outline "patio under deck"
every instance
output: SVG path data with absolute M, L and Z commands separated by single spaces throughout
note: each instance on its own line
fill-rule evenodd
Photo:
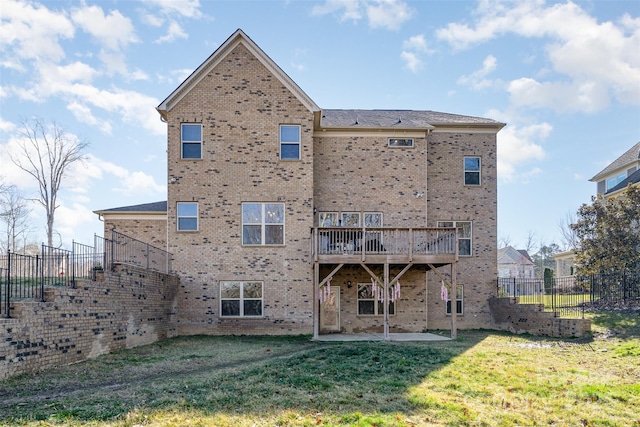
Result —
M 406 342 L 441 341 L 450 341 L 451 337 L 430 333 L 388 333 L 388 338 L 386 341 L 383 333 L 359 333 L 357 334 L 326 334 L 320 335 L 313 340 L 327 342 L 341 342 L 364 341 L 383 341 Z
M 330 282 L 334 275 L 345 265 L 360 265 L 382 289 L 385 289 L 383 307 L 388 307 L 389 289 L 397 283 L 401 276 L 415 265 L 422 265 L 435 272 L 452 289 L 456 289 L 456 281 L 455 266 L 458 260 L 458 250 L 456 228 L 358 228 L 337 227 L 333 228 L 312 228 L 312 256 L 314 264 L 314 295 L 319 295 L 319 291 Z M 414 338 L 427 337 L 434 334 L 390 334 L 388 313 L 384 312 L 384 334 L 344 335 L 347 340 L 369 340 L 373 339 L 410 341 Z M 339 341 L 342 334 L 319 335 L 319 320 L 320 304 L 317 298 L 314 307 L 314 340 Z M 455 304 L 452 304 L 451 338 L 457 338 Z M 438 267 L 451 266 L 451 283 L 438 271 Z M 320 265 L 334 265 L 333 269 L 325 278 L 320 277 Z M 379 277 L 370 269 L 374 265 L 383 265 L 384 269 L 383 278 Z M 390 268 L 392 266 L 404 266 L 395 277 L 390 277 Z

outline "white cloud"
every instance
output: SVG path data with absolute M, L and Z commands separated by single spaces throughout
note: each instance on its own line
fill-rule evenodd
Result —
M 478 90 L 493 86 L 494 82 L 486 78 L 486 76 L 493 72 L 497 67 L 497 59 L 492 55 L 488 55 L 483 62 L 482 68 L 467 76 L 461 76 L 458 80 L 458 84 L 471 86 L 473 89 Z
M 0 46 L 0 51 L 5 57 L 13 57 L 17 59 L 60 60 L 65 56 L 63 48 L 59 45 L 59 39 L 73 38 L 74 28 L 72 23 L 64 13 L 53 12 L 41 5 L 15 0 L 3 0 L 0 18 L 0 38 L 3 42 Z M 14 67 L 18 66 L 15 61 L 2 63 Z
M 421 34 L 413 36 L 403 42 L 403 49 L 421 52 L 429 53 L 430 51 L 427 44 L 424 34 Z
M 320 16 L 328 14 L 338 14 L 340 22 L 343 22 L 349 20 L 356 22 L 360 20 L 362 16 L 360 8 L 360 1 L 356 0 L 327 0 L 323 5 L 315 5 L 312 9 L 312 14 L 315 15 Z
M 483 0 L 479 4 L 476 14 L 478 18 L 472 25 L 452 23 L 437 31 L 437 37 L 459 50 L 498 37 L 513 34 L 523 37 L 546 39 L 546 58 L 555 74 L 545 74 L 547 81 L 536 81 L 529 77 L 515 79 L 509 86 L 513 102 L 521 106 L 552 108 L 557 111 L 570 111 L 593 112 L 607 107 L 612 97 L 621 103 L 640 104 L 640 48 L 640 18 L 636 19 L 624 14 L 617 22 L 598 22 L 578 5 L 571 2 L 548 5 L 542 0 L 530 0 L 519 2 L 505 2 L 498 0 Z
M 62 236 L 72 236 L 80 225 L 90 223 L 96 220 L 96 215 L 82 203 L 75 202 L 68 206 L 62 202 L 58 208 L 57 208 L 55 216 L 55 227 L 57 232 Z
M 401 59 L 405 62 L 405 68 L 406 68 L 413 72 L 419 71 L 423 66 L 423 60 L 422 58 L 424 54 L 430 54 L 434 52 L 434 50 L 430 49 L 425 38 L 424 34 L 420 34 L 411 37 L 403 42 L 403 50 L 400 55 Z
M 349 21 L 358 22 L 363 16 L 367 17 L 368 23 L 371 28 L 383 28 L 391 30 L 397 30 L 408 20 L 413 16 L 413 12 L 406 2 L 399 0 L 328 0 L 320 5 L 315 5 L 312 9 L 312 14 L 318 16 L 329 14 L 339 15 L 339 22 Z
M 152 194 L 162 194 L 166 193 L 166 186 L 157 183 L 152 176 L 142 171 L 131 171 L 117 164 L 103 160 L 89 153 L 82 164 L 74 164 L 70 172 L 68 181 L 66 187 L 70 189 L 77 194 L 88 194 L 95 181 L 118 182 L 117 186 L 111 188 L 112 191 L 129 196 L 140 196 Z
M 579 111 L 589 113 L 597 112 L 607 107 L 610 101 L 606 86 L 598 82 L 582 82 L 578 81 L 568 82 L 546 82 L 542 83 L 530 78 L 520 78 L 509 83 L 508 88 L 513 105 L 540 108 L 549 108 L 559 112 L 566 112 Z
M 159 100 L 138 92 L 116 88 L 108 90 L 98 88 L 86 83 L 91 79 L 95 72 L 91 67 L 81 63 L 75 63 L 68 66 L 43 65 L 38 71 L 40 80 L 29 88 L 15 88 L 15 93 L 22 99 L 41 103 L 51 96 L 67 97 L 81 105 L 91 105 L 111 113 L 119 114 L 123 121 L 137 124 L 157 135 L 165 135 L 166 127 L 160 120 L 154 107 L 159 104 Z
M 174 16 L 178 15 L 187 18 L 191 18 L 198 19 L 204 16 L 200 10 L 200 4 L 199 0 L 144 0 L 144 3 L 148 5 L 153 9 L 158 11 L 166 16 Z
M 172 42 L 179 38 L 183 39 L 187 39 L 188 35 L 177 22 L 172 20 L 170 22 L 167 34 L 157 39 L 154 43 L 159 43 Z
M 422 67 L 422 62 L 414 52 L 402 51 L 400 55 L 401 59 L 405 62 L 405 67 L 411 71 L 415 72 L 419 71 Z
M 98 127 L 101 131 L 107 134 L 112 134 L 112 128 L 111 124 L 104 120 L 100 120 L 93 115 L 90 108 L 75 101 L 73 101 L 67 105 L 67 109 L 71 112 L 78 121 L 84 123 L 94 126 Z
M 138 41 L 131 20 L 123 15 L 117 10 L 110 12 L 107 16 L 99 6 L 87 6 L 85 5 L 81 8 L 76 8 L 72 10 L 71 16 L 75 24 L 94 37 L 101 45 L 110 50 L 117 51 L 125 47 L 130 43 Z
M 367 14 L 369 21 L 369 25 L 373 28 L 381 27 L 391 30 L 397 30 L 408 20 L 412 17 L 413 12 L 405 2 L 398 0 L 376 0 L 375 3 L 368 4 L 367 9 Z
M 0 119 L 0 131 L 5 132 L 10 132 L 14 131 L 16 126 L 15 125 L 14 123 L 6 121 L 1 118 Z
M 526 182 L 532 177 L 543 172 L 539 167 L 531 167 L 530 164 L 535 161 L 541 161 L 547 156 L 541 143 L 548 138 L 554 127 L 547 122 L 519 124 L 526 121 L 526 118 L 516 116 L 512 113 L 493 110 L 486 115 L 510 124 L 499 132 L 497 139 L 497 170 L 499 179 L 506 182 L 516 181 L 521 182 Z

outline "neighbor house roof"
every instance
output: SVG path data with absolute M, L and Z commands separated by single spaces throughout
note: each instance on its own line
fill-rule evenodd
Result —
M 151 214 L 156 213 L 160 214 L 162 213 L 166 214 L 167 210 L 167 201 L 159 201 L 161 202 L 156 202 L 134 205 L 114 208 L 94 211 L 94 213 L 101 215 L 115 213 L 142 213 Z
M 624 168 L 624 167 L 640 160 L 640 142 L 638 142 L 626 152 L 606 167 L 592 178 L 590 180 L 591 182 L 595 182 L 614 172 L 619 169 Z
M 190 91 L 193 87 L 207 76 L 209 72 L 240 44 L 246 48 L 291 92 L 295 95 L 298 100 L 312 113 L 321 110 L 310 97 L 252 40 L 239 28 L 195 70 L 192 74 L 169 95 L 157 108 L 163 120 L 166 120 L 168 111 L 179 102 L 182 97 Z
M 355 129 L 380 128 L 424 130 L 433 129 L 438 125 L 466 126 L 471 125 L 484 126 L 501 129 L 506 124 L 490 119 L 438 112 L 434 111 L 402 110 L 371 110 L 349 109 L 323 109 L 320 124 L 321 129 Z

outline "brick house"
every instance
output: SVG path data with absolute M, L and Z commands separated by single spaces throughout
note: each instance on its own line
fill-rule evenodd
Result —
M 97 211 L 105 220 L 105 232 L 112 228 L 142 240 L 166 236 L 166 249 L 173 254 L 172 270 L 181 278 L 177 308 L 177 334 L 308 334 L 375 332 L 418 332 L 435 329 L 491 327 L 488 299 L 496 293 L 497 261 L 496 134 L 505 124 L 489 119 L 429 111 L 320 109 L 241 29 L 236 31 L 156 108 L 168 128 L 168 198 L 165 208 L 153 214 L 143 205 Z M 443 300 L 443 283 L 448 287 L 449 302 Z M 163 214 L 164 227 L 153 231 Z M 449 299 L 456 289 L 456 305 Z M 137 208 L 144 219 L 135 220 Z M 155 209 L 162 207 L 160 203 L 149 204 Z

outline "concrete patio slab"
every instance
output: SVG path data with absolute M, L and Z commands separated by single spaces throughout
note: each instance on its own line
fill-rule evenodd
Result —
M 330 334 L 320 335 L 314 340 L 319 341 L 333 342 L 350 341 L 385 341 L 383 333 L 369 333 L 347 334 Z M 431 333 L 389 333 L 389 341 L 394 341 L 398 342 L 402 341 L 407 342 L 416 341 L 447 341 L 452 339 L 449 337 Z

